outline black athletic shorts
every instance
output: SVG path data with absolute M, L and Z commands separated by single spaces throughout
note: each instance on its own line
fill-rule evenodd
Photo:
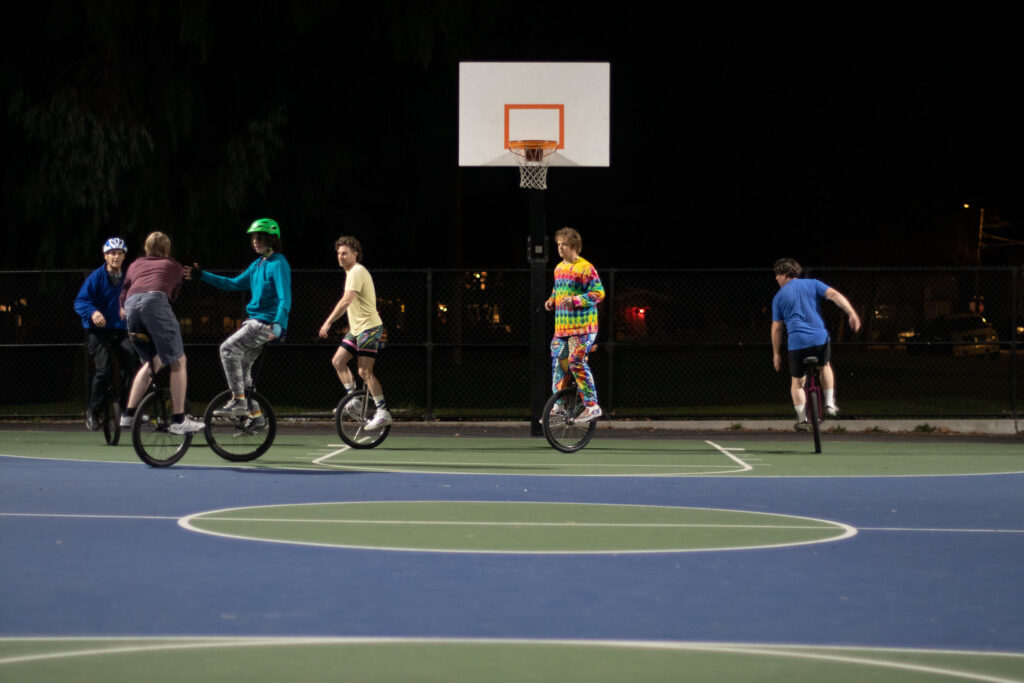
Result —
M 803 362 L 805 358 L 812 356 L 818 357 L 819 365 L 824 365 L 830 362 L 830 340 L 823 345 L 788 351 L 788 355 L 789 369 L 791 377 L 798 378 L 804 376 L 804 369 Z

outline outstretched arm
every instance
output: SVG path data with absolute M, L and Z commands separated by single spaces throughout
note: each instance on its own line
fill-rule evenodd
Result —
M 251 275 L 252 265 L 238 275 L 232 278 L 216 275 L 203 270 L 196 262 L 191 266 L 184 266 L 184 279 L 201 281 L 223 290 L 234 291 L 243 291 L 251 289 Z
M 845 296 L 833 288 L 829 288 L 825 293 L 825 298 L 831 301 L 842 309 L 848 315 L 851 329 L 855 332 L 859 331 L 861 325 L 861 321 L 857 313 Z

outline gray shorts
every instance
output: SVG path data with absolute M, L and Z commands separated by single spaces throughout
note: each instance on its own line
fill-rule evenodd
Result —
M 164 364 L 171 365 L 184 355 L 180 326 L 166 295 L 162 292 L 147 292 L 130 296 L 125 303 L 127 328 L 130 334 L 145 332 L 150 338 L 158 356 Z M 151 345 L 147 344 L 133 343 L 144 363 L 151 360 Z

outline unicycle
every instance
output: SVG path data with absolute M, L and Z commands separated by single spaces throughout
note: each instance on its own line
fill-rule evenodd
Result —
M 374 415 L 376 411 L 376 404 L 364 386 L 345 395 L 339 402 L 335 410 L 335 425 L 340 438 L 350 447 L 358 449 L 367 449 L 376 447 L 385 440 L 391 429 L 391 425 L 387 425 L 381 428 L 373 430 L 367 430 L 365 426 Z
M 132 424 L 132 443 L 136 453 L 141 460 L 152 467 L 168 467 L 179 461 L 191 446 L 193 433 L 175 434 L 170 431 L 174 415 L 169 385 L 165 381 L 171 370 L 166 365 L 158 372 L 153 372 L 153 360 L 156 356 L 156 351 L 148 335 L 144 333 L 130 333 L 133 343 L 150 345 L 150 365 L 151 384 L 150 388 L 137 407 Z M 187 401 L 184 409 L 188 412 Z
M 108 365 L 105 381 L 102 386 L 102 396 L 95 414 L 96 423 L 102 431 L 106 445 L 117 446 L 121 436 L 120 418 L 123 401 L 127 395 L 134 372 L 130 365 L 126 365 L 125 351 L 119 347 L 122 340 L 115 331 L 103 337 L 99 344 L 104 347 Z M 86 394 L 92 391 L 90 379 L 94 377 L 96 371 L 88 337 L 86 343 Z
M 561 452 L 570 453 L 580 450 L 589 443 L 597 428 L 596 420 L 581 422 L 575 421 L 585 409 L 584 400 L 572 375 L 568 370 L 568 359 L 559 359 L 566 376 L 563 381 L 567 386 L 555 392 L 546 402 L 542 416 L 542 430 L 550 445 Z M 596 344 L 590 351 L 596 349 Z
M 806 397 L 807 419 L 810 424 L 813 437 L 815 453 L 822 453 L 820 432 L 825 413 L 822 392 L 817 378 L 818 366 L 818 358 L 814 356 L 804 358 L 804 388 Z
M 550 445 L 561 452 L 570 453 L 580 450 L 589 443 L 597 427 L 595 420 L 581 423 L 574 422 L 585 407 L 577 386 L 560 390 L 550 397 L 545 406 L 542 420 L 543 432 Z
M 257 360 L 252 374 L 253 386 L 247 388 L 245 392 L 249 412 L 242 416 L 218 416 L 213 413 L 232 398 L 232 392 L 228 390 L 221 392 L 211 400 L 205 412 L 203 420 L 205 424 L 204 433 L 208 444 L 217 455 L 226 460 L 233 462 L 245 462 L 253 460 L 264 454 L 273 444 L 276 434 L 276 417 L 272 406 L 268 399 L 256 390 L 255 384 L 263 363 L 266 346 L 265 344 Z
M 106 444 L 115 447 L 119 442 L 121 434 L 120 420 L 121 414 L 120 400 L 121 401 L 120 393 L 116 391 L 113 377 L 107 384 L 99 417 Z

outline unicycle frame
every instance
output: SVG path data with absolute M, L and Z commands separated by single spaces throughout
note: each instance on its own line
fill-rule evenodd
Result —
M 818 378 L 818 374 L 820 370 L 819 359 L 814 356 L 804 358 L 804 389 L 806 400 L 806 407 L 807 419 L 811 427 L 813 438 L 815 453 L 821 453 L 821 426 L 825 418 L 823 394 Z

